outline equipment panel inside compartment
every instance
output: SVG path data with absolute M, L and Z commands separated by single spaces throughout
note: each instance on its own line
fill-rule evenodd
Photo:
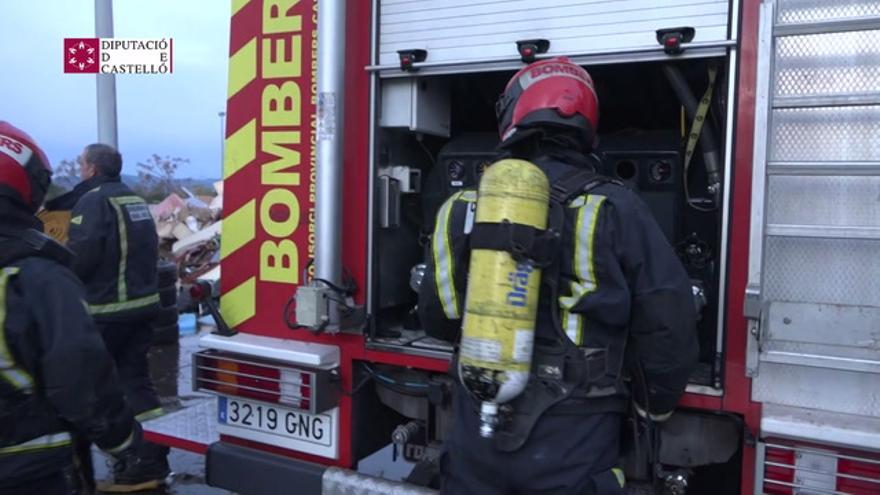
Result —
M 721 264 L 723 229 L 725 157 L 728 81 L 726 58 L 664 62 L 646 62 L 586 67 L 593 78 L 600 103 L 599 145 L 595 152 L 602 173 L 618 180 L 638 193 L 650 208 L 664 234 L 681 259 L 692 280 L 694 303 L 699 311 L 700 366 L 690 380 L 697 385 L 719 388 L 722 384 L 719 303 L 723 298 Z M 484 169 L 496 159 L 498 139 L 494 104 L 513 72 L 500 72 L 379 79 L 375 137 L 375 155 L 369 343 L 371 347 L 427 355 L 449 355 L 453 345 L 426 336 L 416 315 L 417 287 L 425 256 L 430 256 L 429 244 L 437 209 L 453 192 L 476 187 Z M 696 130 L 692 123 L 703 120 L 702 130 Z

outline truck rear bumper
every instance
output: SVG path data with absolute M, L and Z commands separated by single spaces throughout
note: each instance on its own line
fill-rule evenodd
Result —
M 386 480 L 343 469 L 324 466 L 222 442 L 216 442 L 209 447 L 206 458 L 206 478 L 209 485 L 221 488 L 244 495 L 273 495 L 296 486 L 296 493 L 306 495 L 434 495 L 436 491 L 405 483 Z

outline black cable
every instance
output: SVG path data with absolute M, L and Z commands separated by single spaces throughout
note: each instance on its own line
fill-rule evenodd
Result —
M 428 391 L 429 385 L 409 382 L 400 383 L 395 379 L 380 372 L 375 371 L 364 363 L 364 368 L 376 382 L 379 385 L 401 394 L 419 397 L 423 397 L 428 395 Z
M 423 136 L 421 133 L 416 136 L 416 140 L 431 162 L 432 166 L 436 166 L 436 160 L 431 152 L 428 148 L 423 141 Z
M 324 284 L 336 292 L 345 295 L 350 295 L 354 292 L 349 288 L 344 288 L 337 285 L 325 279 L 315 277 L 311 281 L 319 282 Z
M 341 379 L 337 380 L 337 382 L 340 392 L 346 396 L 351 397 L 361 391 L 373 378 L 373 377 L 370 373 L 366 373 L 359 383 L 353 387 L 350 392 L 345 390 L 342 384 Z

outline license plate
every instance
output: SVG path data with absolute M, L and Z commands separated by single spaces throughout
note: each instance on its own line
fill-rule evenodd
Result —
M 236 398 L 220 396 L 218 402 L 218 421 L 222 424 L 279 436 L 289 439 L 329 447 L 333 444 L 333 418 L 326 414 L 311 414 L 297 410 Z

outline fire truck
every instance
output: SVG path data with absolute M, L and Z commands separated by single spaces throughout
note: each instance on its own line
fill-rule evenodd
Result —
M 629 420 L 622 464 L 631 493 L 880 494 L 880 102 L 880 0 L 358 0 L 233 0 L 225 146 L 220 331 L 203 337 L 192 364 L 194 390 L 209 393 L 215 438 L 199 440 L 149 424 L 150 438 L 206 453 L 208 483 L 240 493 L 432 493 L 437 486 L 437 459 L 451 425 L 449 364 L 454 347 L 425 335 L 414 307 L 437 209 L 450 194 L 475 187 L 496 155 L 495 101 L 511 75 L 532 60 L 565 55 L 592 73 L 601 106 L 597 155 L 602 170 L 642 196 L 691 277 L 699 321 L 700 360 L 677 412 L 663 424 Z

